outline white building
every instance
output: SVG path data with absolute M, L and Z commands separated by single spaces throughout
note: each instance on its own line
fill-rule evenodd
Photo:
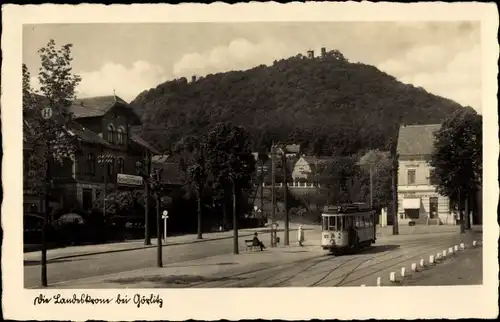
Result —
M 429 164 L 434 144 L 434 133 L 439 130 L 441 125 L 437 124 L 432 124 L 428 125 L 419 125 L 401 126 L 398 139 L 397 152 L 399 156 L 398 175 L 398 209 L 399 223 L 406 224 L 410 221 L 420 224 L 455 224 L 455 216 L 450 213 L 449 198 L 437 193 L 432 174 L 433 170 Z

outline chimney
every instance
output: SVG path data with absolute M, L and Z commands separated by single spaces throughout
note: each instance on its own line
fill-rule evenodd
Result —
M 192 81 L 193 83 L 196 82 L 197 77 L 194 75 L 192 77 Z
M 313 57 L 314 59 L 314 51 L 312 50 L 310 50 L 306 53 L 308 54 L 308 58 L 312 59 Z
M 327 48 L 323 47 L 321 49 L 321 56 L 324 57 L 326 56 L 326 49 Z

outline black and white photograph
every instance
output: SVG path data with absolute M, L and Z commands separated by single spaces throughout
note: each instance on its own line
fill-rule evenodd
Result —
M 487 27 L 480 17 L 488 17 L 498 28 L 498 14 L 486 15 L 482 5 L 476 18 L 458 9 L 456 19 L 305 19 L 241 19 L 222 17 L 217 20 L 171 21 L 113 19 L 93 21 L 64 19 L 18 22 L 19 36 L 13 77 L 4 75 L 6 60 L 2 64 L 2 120 L 4 153 L 17 149 L 3 164 L 5 197 L 9 197 L 9 184 L 16 179 L 14 209 L 1 208 L 4 237 L 2 280 L 7 283 L 6 239 L 23 261 L 15 268 L 18 292 L 25 292 L 34 310 L 50 310 L 64 304 L 64 310 L 77 309 L 86 320 L 85 311 L 107 310 L 105 304 L 132 304 L 113 314 L 121 320 L 139 315 L 139 309 L 172 310 L 174 304 L 162 292 L 189 302 L 186 289 L 196 294 L 196 302 L 219 306 L 211 316 L 225 317 L 234 302 L 241 306 L 268 307 L 283 292 L 296 292 L 294 305 L 306 300 L 309 311 L 332 300 L 330 318 L 355 317 L 355 305 L 349 313 L 335 313 L 340 303 L 354 303 L 367 295 L 370 303 L 379 291 L 406 297 L 406 307 L 415 307 L 417 298 L 461 286 L 460 293 L 474 303 L 485 301 L 467 296 L 467 287 L 484 289 L 485 297 L 497 293 L 496 241 L 499 235 L 493 207 L 498 205 L 497 158 L 496 62 L 498 51 L 495 28 Z M 17 81 L 14 106 L 5 106 L 5 84 Z M 218 298 L 248 296 L 217 303 L 207 291 L 235 291 Z M 7 136 L 5 128 L 18 126 L 18 137 Z M 498 308 L 485 307 L 484 314 L 498 314 Z M 75 16 L 78 6 L 65 10 Z M 232 15 L 246 7 L 232 7 Z M 112 7 L 96 9 L 111 14 Z M 323 296 L 312 291 L 336 292 Z M 288 320 L 294 315 L 273 315 Z M 8 49 L 2 35 L 2 51 Z M 16 117 L 7 119 L 5 109 Z M 185 311 L 182 319 L 194 318 Z M 338 302 L 343 293 L 350 297 Z

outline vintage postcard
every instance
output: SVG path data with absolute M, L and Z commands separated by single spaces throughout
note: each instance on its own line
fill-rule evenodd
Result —
M 498 224 L 494 215 L 498 202 L 498 122 L 497 107 L 498 11 L 494 4 L 466 3 L 307 3 L 288 3 L 145 5 L 6 5 L 2 7 L 2 145 L 3 149 L 2 258 L 3 310 L 6 319 L 136 320 L 245 319 L 493 318 L 498 315 Z

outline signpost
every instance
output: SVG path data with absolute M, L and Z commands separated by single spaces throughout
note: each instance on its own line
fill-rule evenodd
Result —
M 50 119 L 52 117 L 53 113 L 52 108 L 48 107 L 47 107 L 43 109 L 42 108 L 41 115 L 42 113 L 42 118 L 46 120 Z
M 166 243 L 167 239 L 167 221 L 169 217 L 168 216 L 168 211 L 166 210 L 164 210 L 162 214 L 162 218 L 164 219 L 164 240 Z

